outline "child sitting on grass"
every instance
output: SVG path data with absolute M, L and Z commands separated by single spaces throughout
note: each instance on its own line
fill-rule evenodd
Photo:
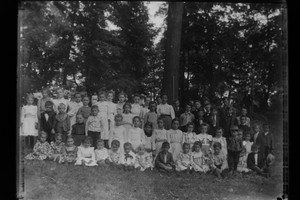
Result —
M 95 157 L 98 165 L 101 166 L 106 166 L 105 160 L 108 158 L 108 151 L 104 146 L 104 140 L 100 139 L 98 139 L 97 142 L 97 149 L 95 151 Z
M 62 134 L 60 133 L 58 133 L 55 138 L 55 142 L 52 141 L 50 144 L 53 150 L 53 153 L 51 159 L 53 159 L 54 162 L 57 161 L 61 162 L 60 161 L 62 158 L 63 149 L 65 145 L 64 141 L 63 143 L 62 140 Z
M 63 153 L 63 159 L 60 160 L 61 163 L 66 163 L 70 164 L 75 162 L 77 157 L 77 153 L 78 149 L 76 145 L 74 145 L 74 140 L 72 136 L 70 134 L 67 138 L 67 140 L 66 144 L 63 149 L 62 151 Z
M 105 161 L 105 163 L 113 167 L 117 167 L 119 164 L 120 159 L 121 155 L 120 150 L 119 152 L 120 142 L 117 140 L 112 140 L 111 144 L 111 148 L 108 152 L 108 157 Z
M 153 160 L 152 153 L 146 151 L 145 145 L 140 145 L 137 149 L 136 159 L 135 168 L 141 171 L 144 171 L 148 169 L 152 170 L 153 168 Z
M 164 142 L 162 145 L 161 150 L 158 154 L 155 161 L 155 166 L 159 171 L 166 172 L 174 171 L 176 166 L 175 167 L 175 162 L 174 164 L 172 153 L 169 152 L 170 146 L 171 145 L 167 142 Z
M 32 160 L 42 160 L 49 159 L 52 157 L 53 151 L 49 143 L 46 141 L 47 137 L 47 133 L 43 131 L 41 133 L 40 131 L 39 139 L 34 146 L 33 151 L 32 153 L 28 154 L 25 158 L 25 159 Z
M 125 143 L 124 144 L 124 152 L 121 156 L 119 162 L 125 171 L 132 171 L 134 168 L 136 156 L 134 152 L 132 150 L 132 144 L 128 142 L 127 142 Z
M 216 174 L 218 178 L 224 178 L 227 171 L 227 169 L 226 171 L 228 164 L 227 166 L 227 161 L 226 157 L 222 151 L 222 147 L 221 143 L 215 142 L 213 146 L 214 149 L 214 153 L 212 154 L 211 163 L 211 167 L 212 171 Z
M 191 156 L 192 162 L 192 167 L 193 171 L 203 173 L 207 173 L 205 172 L 209 171 L 209 167 L 205 162 L 204 154 L 203 154 L 201 150 L 202 144 L 200 141 L 196 141 L 194 144 L 193 149 Z
M 209 125 L 205 123 L 204 122 L 201 126 L 201 132 L 200 134 L 195 136 L 195 141 L 200 141 L 202 143 L 202 147 L 201 150 L 204 155 L 204 156 L 208 156 L 208 154 L 209 154 L 211 150 L 212 140 L 212 136 L 208 134 L 208 129 Z
M 189 174 L 190 169 L 192 169 L 192 159 L 190 151 L 190 144 L 188 143 L 184 143 L 183 146 L 183 150 L 184 151 L 180 152 L 177 162 L 176 160 L 176 171 L 187 171 Z
M 263 153 L 259 151 L 259 145 L 255 144 L 253 144 L 251 148 L 251 150 L 252 152 L 248 155 L 247 160 L 247 167 L 252 170 L 258 174 L 262 176 L 268 177 L 268 171 L 266 167 L 266 163 L 264 158 L 264 154 Z
M 227 159 L 227 143 L 226 138 L 222 136 L 223 134 L 223 129 L 219 127 L 217 128 L 216 129 L 216 135 L 217 136 L 213 137 L 212 142 L 213 140 L 212 144 L 213 143 L 212 145 L 217 142 L 219 142 L 221 145 L 222 146 L 222 150 L 221 151 L 223 152 Z
M 78 147 L 76 163 L 74 164 L 76 165 L 93 166 L 97 166 L 96 159 L 95 161 L 95 156 L 94 147 L 91 147 L 92 142 L 92 138 L 88 136 L 88 137 L 85 138 L 82 145 Z
M 247 158 L 249 153 L 251 153 L 251 148 L 253 144 L 253 142 L 250 142 L 251 137 L 250 134 L 251 133 L 247 133 L 245 137 L 245 140 L 243 142 L 243 149 L 240 155 L 239 163 L 237 169 L 237 171 L 242 172 L 249 172 L 249 169 L 247 167 Z

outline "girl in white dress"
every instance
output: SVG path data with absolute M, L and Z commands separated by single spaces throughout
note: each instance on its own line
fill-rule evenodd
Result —
M 151 153 L 146 151 L 145 145 L 140 145 L 137 149 L 135 168 L 139 169 L 140 171 L 144 171 L 148 169 L 152 170 L 154 166 L 153 165 L 153 158 Z
M 69 105 L 69 100 L 64 98 L 64 89 L 62 88 L 58 88 L 56 91 L 57 95 L 57 98 L 52 100 L 54 104 L 54 110 L 58 115 L 59 110 L 58 112 L 58 108 L 59 104 L 63 103 L 65 106 L 64 112 L 67 112 Z
M 36 138 L 38 135 L 38 130 L 37 132 L 38 125 L 37 106 L 33 105 L 34 99 L 32 94 L 28 94 L 26 99 L 27 103 L 27 105 L 23 106 L 21 110 L 21 131 L 20 135 L 23 136 L 24 136 L 25 144 L 27 146 L 31 148 L 32 149 L 34 145 Z
M 183 139 L 183 135 L 182 131 L 178 129 L 179 125 L 179 120 L 176 118 L 172 120 L 172 129 L 168 130 L 167 133 L 168 142 L 170 143 L 170 147 L 169 152 L 172 153 L 174 162 L 176 162 L 180 153 L 182 150 Z
M 183 151 L 179 153 L 178 160 L 175 162 L 176 166 L 176 170 L 179 171 L 188 171 L 192 169 L 192 159 L 190 149 L 190 144 L 188 143 L 184 143 L 183 146 Z
M 107 94 L 107 98 L 108 114 L 108 130 L 110 131 L 114 126 L 114 117 L 117 113 L 116 106 L 116 104 L 112 102 L 114 93 L 112 92 L 114 91 L 109 91 Z
M 186 143 L 190 144 L 190 147 L 193 147 L 195 140 L 196 133 L 192 131 L 195 129 L 194 128 L 194 124 L 192 123 L 188 123 L 187 126 L 187 132 L 183 132 L 183 142 Z
M 75 96 L 75 101 L 73 101 L 69 102 L 69 109 L 68 113 L 67 113 L 70 118 L 70 127 L 71 127 L 70 132 L 70 134 L 72 130 L 72 126 L 76 123 L 76 115 L 79 109 L 80 108 L 84 105 L 83 104 L 81 101 L 81 97 L 80 93 L 76 93 Z
M 140 104 L 140 96 L 137 94 L 135 94 L 134 97 L 134 102 L 131 106 L 131 112 L 133 116 L 137 116 L 141 117 L 142 106 Z
M 123 145 L 127 140 L 127 133 L 126 129 L 122 123 L 123 118 L 121 114 L 117 114 L 116 116 L 115 114 L 115 127 L 110 131 L 109 144 L 111 147 L 111 142 L 114 140 L 116 140 L 121 144 L 119 145 L 123 147 Z M 123 148 L 120 148 L 120 152 L 123 152 Z
M 123 112 L 123 107 L 125 103 L 125 95 L 126 97 L 125 93 L 121 92 L 118 96 L 118 100 L 119 100 L 117 104 L 116 105 L 117 114 L 122 114 Z
M 105 143 L 105 146 L 108 146 L 109 135 L 108 128 L 108 105 L 106 101 L 105 100 L 106 93 L 104 91 L 100 91 L 99 94 L 99 100 L 96 105 L 98 106 L 99 110 L 98 116 L 100 116 L 103 127 L 101 134 L 101 139 L 103 139 Z
M 123 107 L 123 114 L 122 112 L 123 119 L 123 124 L 126 129 L 127 133 L 129 130 L 133 125 L 132 122 L 134 121 L 132 121 L 134 116 L 132 115 L 131 110 L 131 104 L 129 103 L 125 103 Z
M 212 136 L 208 134 L 207 135 L 208 128 L 208 124 L 204 123 L 201 126 L 201 133 L 195 136 L 195 141 L 200 141 L 202 144 L 202 149 L 201 149 L 204 155 L 207 156 L 212 152 L 211 148 L 212 142 Z
M 135 153 L 137 152 L 137 148 L 142 144 L 145 144 L 145 134 L 143 130 L 143 129 L 140 128 L 141 120 L 139 116 L 135 116 L 133 119 L 133 127 L 129 129 L 127 136 L 128 136 L 127 139 L 128 142 L 131 143 L 133 152 Z
M 92 94 L 91 101 L 91 106 L 96 105 L 97 105 L 98 101 L 98 97 L 95 93 L 93 96 Z
M 97 142 L 97 149 L 95 151 L 95 155 L 97 163 L 100 166 L 106 166 L 105 160 L 108 158 L 108 148 L 107 150 L 104 146 L 104 140 L 100 139 L 98 139 Z
M 221 128 L 217 128 L 216 131 L 216 135 L 217 136 L 213 137 L 212 141 L 212 145 L 217 142 L 219 142 L 221 144 L 222 148 L 221 150 L 227 159 L 227 142 L 225 137 L 222 137 L 223 133 L 223 129 Z
M 194 144 L 192 151 L 191 158 L 192 156 L 192 168 L 195 172 L 206 173 L 208 170 L 209 172 L 209 165 L 206 164 L 205 160 L 204 155 L 201 150 L 202 146 L 202 143 L 200 141 L 196 141 Z
M 158 118 L 157 123 L 158 125 L 158 129 L 154 129 L 153 134 L 153 146 L 154 152 L 152 153 L 156 156 L 157 156 L 161 149 L 163 142 L 167 142 L 168 141 L 167 132 L 164 128 L 164 120 L 162 118 Z
M 243 149 L 241 153 L 240 154 L 239 162 L 237 167 L 237 171 L 242 172 L 248 172 L 250 171 L 248 167 L 247 169 L 247 158 L 249 154 L 250 152 L 251 154 L 251 148 L 253 144 L 254 143 L 250 141 L 251 137 L 250 133 L 248 133 L 245 135 L 245 139 L 242 144 L 243 144 Z
M 78 147 L 77 156 L 76 160 L 75 165 L 95 166 L 97 166 L 96 160 L 95 157 L 94 147 L 91 147 L 91 143 L 92 139 L 91 137 L 87 136 L 84 140 L 82 145 Z

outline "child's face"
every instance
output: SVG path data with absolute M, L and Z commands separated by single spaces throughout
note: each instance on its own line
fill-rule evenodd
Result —
M 236 137 L 238 134 L 238 130 L 231 130 L 231 133 L 233 137 Z
M 254 131 L 255 133 L 259 132 L 259 126 L 255 125 L 257 126 L 254 126 Z
M 99 111 L 97 108 L 93 108 L 92 111 L 93 116 L 97 116 Z
M 73 138 L 68 138 L 67 140 L 67 144 L 68 146 L 72 146 L 74 143 L 74 142 Z
M 159 105 L 162 101 L 161 97 L 157 97 L 156 99 Z
M 174 121 L 172 124 L 173 129 L 176 130 L 177 130 L 179 126 L 179 122 L 178 121 Z
M 163 128 L 164 126 L 164 121 L 162 120 L 158 120 L 158 126 L 159 128 Z
M 247 113 L 247 109 L 243 108 L 241 111 L 241 115 L 246 115 Z
M 27 103 L 28 105 L 32 105 L 34 101 L 33 98 L 32 99 L 31 97 L 27 99 Z
M 120 117 L 116 117 L 115 119 L 115 123 L 118 127 L 121 123 L 122 121 L 122 118 Z
M 77 122 L 79 123 L 83 123 L 84 121 L 84 117 L 80 114 L 78 115 L 77 116 Z
M 131 150 L 131 146 L 127 145 L 129 146 L 125 146 L 124 149 L 125 154 L 126 153 L 129 153 Z
M 166 146 L 162 147 L 162 150 L 160 150 L 164 153 L 167 153 L 170 147 L 171 146 Z
M 134 98 L 134 102 L 135 104 L 139 104 L 140 100 L 140 97 L 136 96 Z
M 108 93 L 107 98 L 108 101 L 112 101 L 113 99 L 113 94 L 112 93 Z
M 56 143 L 58 143 L 58 144 L 62 142 L 62 137 L 58 136 L 57 138 L 56 136 Z
M 199 109 L 201 106 L 200 102 L 195 102 L 195 105 L 196 109 Z
M 198 112 L 198 116 L 200 116 L 200 117 L 204 116 L 204 112 L 202 110 Z
M 240 121 L 243 126 L 246 122 L 246 118 L 245 117 L 241 117 L 240 120 Z
M 242 138 L 243 136 L 243 132 L 242 131 L 238 131 L 238 134 L 237 134 L 239 138 Z
M 220 129 L 216 131 L 216 135 L 217 137 L 221 137 L 222 135 L 222 130 Z
M 91 142 L 89 141 L 84 141 L 83 145 L 86 149 L 87 148 L 91 146 Z
M 148 97 L 146 97 L 144 101 L 146 107 L 147 106 L 148 106 L 150 101 L 152 100 Z
M 206 110 L 208 110 L 208 112 L 211 108 L 211 106 L 212 105 L 209 104 L 205 105 Z
M 88 97 L 84 97 L 83 100 L 83 104 L 84 106 L 88 106 L 89 102 L 89 98 Z
M 99 149 L 103 149 L 104 147 L 104 142 L 98 142 L 97 145 L 98 150 Z
M 98 99 L 98 97 L 96 96 L 92 96 L 92 104 L 93 104 L 97 103 Z
M 111 147 L 111 149 L 113 152 L 117 152 L 119 148 L 119 146 L 115 144 L 114 143 Z
M 58 109 L 59 113 L 64 113 L 65 111 L 65 106 L 63 105 L 59 106 L 58 105 Z
M 120 95 L 119 98 L 119 102 L 122 103 L 125 101 L 125 96 L 124 95 Z
M 187 111 L 185 112 L 190 112 L 191 110 L 191 106 L 189 105 L 187 105 L 185 109 Z
M 57 97 L 59 98 L 63 98 L 64 96 L 64 91 L 60 89 L 58 90 L 57 91 Z
M 206 126 L 202 126 L 201 129 L 201 133 L 207 133 L 208 127 Z
M 80 94 L 76 94 L 75 97 L 75 102 L 77 103 L 81 102 L 81 95 Z
M 215 147 L 214 150 L 215 154 L 218 155 L 220 153 L 221 149 L 219 147 Z
M 195 151 L 196 152 L 200 152 L 201 149 L 200 145 L 195 145 L 194 149 Z
M 49 112 L 52 111 L 52 106 L 51 105 L 47 105 L 46 107 L 45 105 L 45 110 Z
M 145 134 L 146 133 L 151 133 L 151 129 L 152 130 L 150 126 L 148 125 L 144 127 Z
M 168 99 L 169 98 L 165 95 L 163 96 L 162 97 L 162 102 L 163 104 L 167 103 Z
M 193 125 L 189 125 L 187 128 L 187 132 L 192 132 L 194 128 Z
M 248 133 L 245 137 L 245 139 L 246 141 L 250 141 L 251 138 L 249 134 Z
M 47 135 L 45 134 L 41 134 L 40 138 L 40 142 L 43 143 L 46 141 L 47 137 Z
M 184 145 L 183 148 L 183 153 L 188 153 L 190 149 L 191 148 L 187 145 Z
M 144 146 L 142 149 L 141 147 L 138 153 L 140 155 L 144 155 L 145 151 L 145 150 Z
M 129 105 L 126 105 L 124 108 L 124 112 L 127 113 L 129 113 L 131 109 Z
M 156 108 L 156 104 L 152 103 L 151 105 L 150 103 L 149 109 L 150 107 L 150 111 L 154 112 Z
M 43 98 L 47 98 L 49 95 L 47 91 L 45 90 L 41 92 L 43 93 L 42 94 Z
M 265 133 L 268 132 L 269 132 L 269 126 L 268 125 L 264 125 L 263 128 L 263 129 Z
M 175 101 L 174 105 L 176 106 L 180 106 L 180 102 L 178 101 L 179 100 Z
M 104 94 L 100 94 L 99 97 L 99 101 L 102 101 L 100 102 L 105 101 L 105 95 Z
M 140 120 L 137 118 L 136 117 L 133 121 L 134 127 L 139 127 L 140 124 Z

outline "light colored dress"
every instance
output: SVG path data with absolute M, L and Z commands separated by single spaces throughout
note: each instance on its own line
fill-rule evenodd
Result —
M 148 168 L 150 168 L 152 170 L 154 166 L 153 165 L 153 158 L 151 153 L 147 152 L 143 153 L 145 154 L 136 154 L 136 159 L 135 168 L 136 168 L 140 167 L 140 171 L 144 171 Z
M 22 122 L 21 131 L 21 135 L 24 136 L 38 136 L 38 132 L 36 128 L 35 127 L 36 123 L 38 123 L 37 110 L 37 106 L 31 105 L 26 105 L 22 107 L 21 112 L 21 124 Z
M 154 135 L 152 134 L 149 138 L 145 133 L 145 148 L 147 152 L 151 152 L 150 151 L 152 152 L 155 148 L 155 144 L 153 140 L 154 140 Z
M 220 143 L 222 147 L 221 151 L 223 152 L 227 159 L 227 153 L 228 155 L 227 148 L 227 143 L 226 138 L 221 136 L 222 137 L 216 138 L 218 137 L 215 137 L 211 140 L 213 141 L 212 145 L 212 147 L 215 142 L 219 142 Z
M 126 132 L 128 132 L 131 127 L 132 127 L 133 121 L 132 121 L 134 116 L 130 113 L 126 114 L 127 113 L 122 113 L 123 119 L 123 123 L 129 123 L 131 124 L 126 124 L 122 125 L 126 128 Z
M 83 105 L 83 103 L 81 102 L 78 103 L 74 101 L 70 101 L 72 102 L 69 102 L 69 110 L 67 114 L 69 115 L 70 119 L 70 127 L 76 123 L 76 115 L 78 111 Z M 72 127 L 70 130 L 70 134 L 71 132 Z
M 108 101 L 107 100 L 108 112 L 108 120 L 110 120 L 109 124 L 108 125 L 108 130 L 111 131 L 109 130 L 113 129 L 114 125 L 114 117 L 117 113 L 116 104 L 112 102 Z
M 123 107 L 125 103 L 125 102 L 121 103 L 117 103 L 116 106 L 117 114 L 123 114 Z
M 222 166 L 220 167 L 221 171 L 222 171 L 227 168 L 228 168 L 227 158 L 226 157 L 222 151 L 220 151 L 220 152 L 217 156 L 216 154 L 212 154 L 211 161 L 211 168 L 214 169 L 218 167 L 216 166 Z
M 105 161 L 108 157 L 108 149 L 104 148 L 102 149 L 96 149 L 95 152 L 95 157 L 96 161 Z
M 187 143 L 190 144 L 190 148 L 191 150 L 195 141 L 195 139 L 196 133 L 192 132 L 183 132 L 183 143 Z
M 127 134 L 128 138 L 127 136 L 127 141 L 132 144 L 132 147 L 134 151 L 136 151 L 138 146 L 142 145 L 140 144 L 145 144 L 145 134 L 143 130 L 144 129 L 142 129 L 138 127 L 133 127 L 131 128 L 130 128 Z
M 50 159 L 52 157 L 53 151 L 53 150 L 49 143 L 46 141 L 42 143 L 38 140 L 34 146 L 33 151 L 32 153 L 28 154 L 25 158 L 25 159 L 32 160 L 41 160 Z
M 145 107 L 142 107 L 140 115 L 142 123 L 142 129 L 144 127 L 145 121 L 145 116 L 147 112 L 148 114 L 149 110 L 148 106 L 143 106 Z
M 206 163 L 205 161 L 204 154 L 200 151 L 198 152 L 192 152 L 191 154 L 192 164 L 192 168 L 197 172 L 202 172 L 207 173 L 205 172 L 209 171 L 209 167 Z
M 183 139 L 183 135 L 182 131 L 178 129 L 176 130 L 171 129 L 167 131 L 167 136 L 169 144 L 170 142 L 170 147 L 169 152 L 172 153 L 174 162 L 176 162 L 180 153 L 182 150 Z
M 68 108 L 69 104 L 69 100 L 64 98 L 59 98 L 61 99 L 53 99 L 52 101 L 54 105 L 54 110 L 58 115 L 58 107 L 60 103 L 66 104 L 65 105 L 65 109 L 64 111 L 66 112 Z
M 119 150 L 116 152 L 115 152 L 110 149 L 109 151 L 108 149 L 108 157 L 107 159 L 111 162 L 115 164 L 120 164 L 121 152 Z
M 123 152 L 123 146 L 126 141 L 127 143 L 127 132 L 125 127 L 123 126 L 125 125 L 121 125 L 119 126 L 115 126 L 114 129 L 113 128 L 110 133 L 109 144 L 110 148 L 111 146 L 111 142 L 114 140 L 118 140 L 120 143 L 120 152 Z
M 96 105 L 98 106 L 99 110 L 98 116 L 102 117 L 101 118 L 101 120 L 103 127 L 103 129 L 101 133 L 101 139 L 106 140 L 110 139 L 109 138 L 108 125 L 108 114 L 109 116 L 108 109 L 108 105 L 106 101 L 98 101 Z
M 250 152 L 251 154 L 251 148 L 253 144 L 253 142 L 247 141 L 243 141 L 243 144 L 244 152 L 240 154 L 239 162 L 237 167 L 237 171 L 242 172 L 247 172 L 251 170 L 248 168 L 247 167 L 247 158 L 249 154 Z
M 130 105 L 132 106 L 131 111 L 131 112 L 133 116 L 141 116 L 142 106 L 139 104 L 134 104 L 136 103 Z
M 162 143 L 168 141 L 167 132 L 167 130 L 163 129 L 154 129 L 153 134 L 153 139 L 154 144 L 153 146 L 155 151 L 156 149 L 156 154 L 157 156 L 160 151 L 162 146 Z
M 176 170 L 179 171 L 188 170 L 186 169 L 191 169 L 192 167 L 192 157 L 190 151 L 189 153 L 185 153 L 181 152 L 180 153 L 176 162 L 175 161 L 176 166 Z
M 86 148 L 82 146 L 79 146 L 78 148 L 76 161 L 75 164 L 76 165 L 81 165 L 83 160 L 87 163 L 84 164 L 87 166 L 97 166 L 96 160 L 95 157 L 94 147 L 90 147 Z
M 136 154 L 134 152 L 130 151 L 128 154 L 124 153 L 122 153 L 120 157 L 119 164 L 130 166 L 135 166 L 136 158 Z
M 200 141 L 202 144 L 202 149 L 201 149 L 203 153 L 205 156 L 209 154 L 211 150 L 212 136 L 206 133 L 201 133 L 195 136 L 195 141 Z

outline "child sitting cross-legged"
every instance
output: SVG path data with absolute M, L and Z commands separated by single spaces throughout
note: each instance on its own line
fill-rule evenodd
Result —
M 121 143 L 117 140 L 112 140 L 111 144 L 111 148 L 108 152 L 108 157 L 105 161 L 105 163 L 113 167 L 117 167 L 119 165 L 121 154 L 119 150 L 120 144 Z
M 158 154 L 155 161 L 155 167 L 160 171 L 167 172 L 174 171 L 175 169 L 175 164 L 173 160 L 173 156 L 172 153 L 169 152 L 170 146 L 169 142 L 163 142 L 161 149 L 161 150 Z
M 147 152 L 146 149 L 145 145 L 141 144 L 137 149 L 136 160 L 135 164 L 135 168 L 139 169 L 140 171 L 144 171 L 148 169 L 152 170 L 153 168 L 153 157 L 151 152 Z
M 55 138 L 55 142 L 52 141 L 50 144 L 53 150 L 53 153 L 51 159 L 53 159 L 53 161 L 56 161 L 61 162 L 62 159 L 63 149 L 65 145 L 63 141 L 62 143 L 62 134 L 60 133 L 58 133 Z
M 32 160 L 43 160 L 48 159 L 52 157 L 53 151 L 49 143 L 46 141 L 47 137 L 47 133 L 43 131 L 39 134 L 39 139 L 34 146 L 33 151 L 32 153 L 28 154 L 25 158 L 25 159 Z
M 70 134 L 67 138 L 66 144 L 62 150 L 63 154 L 63 158 L 58 162 L 62 163 L 66 163 L 70 164 L 75 162 L 76 161 L 78 148 L 75 144 L 74 146 L 74 138 Z
M 192 159 L 190 151 L 190 144 L 188 143 L 184 143 L 183 146 L 183 150 L 184 151 L 180 152 L 177 162 L 176 160 L 176 171 L 185 171 L 189 172 L 192 167 Z
M 120 160 L 119 162 L 125 171 L 130 171 L 134 169 L 135 162 L 136 156 L 134 152 L 132 150 L 132 144 L 128 142 L 124 143 L 124 154 L 123 152 L 120 158 Z
M 193 171 L 201 173 L 207 173 L 205 172 L 209 171 L 209 166 L 206 164 L 204 155 L 201 150 L 202 147 L 202 143 L 200 141 L 196 141 L 194 144 L 193 149 L 191 156 L 192 162 L 192 167 Z
M 77 157 L 75 165 L 93 166 L 97 166 L 96 160 L 95 157 L 94 147 L 91 147 L 92 142 L 92 138 L 89 136 L 87 136 L 83 141 L 82 145 L 78 147 L 77 156 Z
M 212 155 L 211 162 L 211 167 L 212 171 L 216 174 L 218 178 L 220 178 L 224 177 L 228 170 L 224 170 L 228 168 L 227 159 L 223 151 L 221 151 L 222 149 L 222 147 L 221 143 L 217 142 L 216 142 L 213 144 L 214 152 Z
M 100 166 L 106 166 L 105 160 L 108 158 L 108 150 L 103 146 L 105 146 L 104 144 L 104 140 L 100 139 L 98 139 L 97 142 L 97 149 L 95 151 L 95 155 L 97 163 Z

